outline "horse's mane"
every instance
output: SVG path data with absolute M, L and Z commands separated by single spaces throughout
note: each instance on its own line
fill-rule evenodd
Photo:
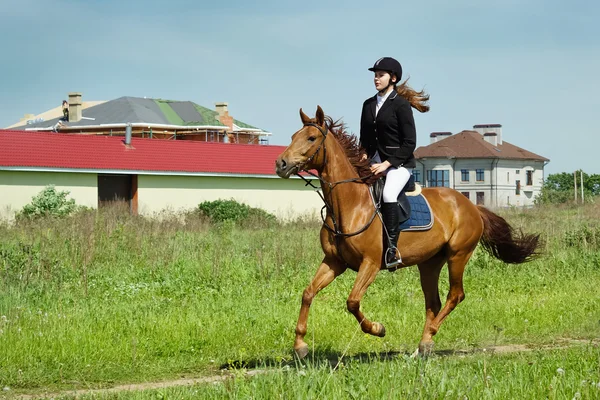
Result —
M 344 150 L 347 157 L 359 176 L 364 178 L 371 177 L 370 162 L 368 158 L 361 160 L 366 153 L 364 149 L 360 145 L 357 137 L 348 133 L 346 130 L 346 125 L 339 119 L 335 121 L 330 117 L 326 115 L 325 120 L 327 129 L 330 131 Z M 371 183 L 368 179 L 365 183 Z
M 412 107 L 416 109 L 422 113 L 427 112 L 431 109 L 427 103 L 430 97 L 424 90 L 418 92 L 411 88 L 408 84 L 408 79 L 407 79 L 396 88 L 396 92 L 401 96 L 408 100 Z

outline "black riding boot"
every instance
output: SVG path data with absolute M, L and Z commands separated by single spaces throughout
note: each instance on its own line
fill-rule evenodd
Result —
M 400 230 L 399 228 L 400 220 L 400 215 L 397 203 L 382 203 L 381 209 L 383 220 L 387 233 L 387 249 L 385 253 L 385 258 L 387 268 L 397 267 L 402 261 L 396 247 Z

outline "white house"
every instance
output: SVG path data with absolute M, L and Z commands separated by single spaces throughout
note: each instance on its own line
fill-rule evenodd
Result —
M 275 159 L 286 147 L 280 146 L 257 145 L 178 140 L 163 140 L 39 132 L 0 131 L 0 218 L 9 219 L 46 186 L 52 184 L 60 190 L 67 190 L 77 204 L 96 208 L 106 201 L 120 200 L 128 203 L 133 214 L 152 214 L 167 209 L 174 211 L 193 208 L 203 201 L 233 198 L 254 207 L 260 207 L 282 218 L 303 215 L 315 215 L 322 205 L 320 197 L 299 178 L 281 179 L 275 173 Z
M 529 206 L 533 205 L 534 198 L 540 193 L 544 177 L 544 167 L 550 160 L 504 141 L 502 137 L 502 126 L 498 124 L 489 125 L 475 125 L 472 130 L 466 130 L 454 135 L 449 132 L 435 132 L 430 135 L 431 143 L 416 150 L 417 166 L 414 171 L 415 179 L 428 187 L 442 186 L 454 188 L 462 193 L 474 203 L 490 207 Z

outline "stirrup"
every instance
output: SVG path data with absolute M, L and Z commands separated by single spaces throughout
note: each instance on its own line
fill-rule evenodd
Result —
M 402 264 L 402 260 L 401 258 L 398 254 L 397 248 L 395 247 L 391 247 L 386 250 L 385 256 L 386 268 L 392 270 L 392 271 L 398 269 L 398 267 Z M 388 255 L 390 251 L 393 251 L 394 255 L 394 259 L 390 261 L 388 261 Z

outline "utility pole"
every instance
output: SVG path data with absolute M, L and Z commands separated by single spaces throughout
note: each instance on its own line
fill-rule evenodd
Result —
M 582 204 L 584 204 L 584 187 L 583 174 L 583 170 L 580 171 L 581 185 L 581 194 Z
M 577 190 L 577 175 L 575 170 L 574 175 L 574 199 L 576 205 L 578 201 Z

